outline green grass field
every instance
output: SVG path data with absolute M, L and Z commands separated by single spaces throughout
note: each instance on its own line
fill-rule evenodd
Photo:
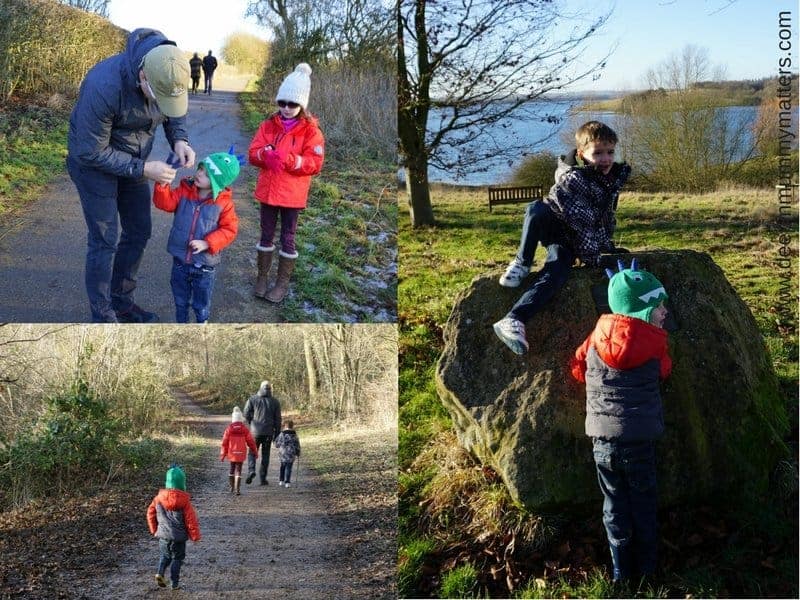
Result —
M 400 337 L 399 524 L 399 587 L 401 596 L 435 597 L 458 590 L 461 597 L 638 597 L 797 596 L 797 463 L 792 459 L 781 465 L 785 477 L 776 486 L 774 497 L 758 507 L 698 507 L 667 515 L 672 539 L 692 539 L 694 523 L 704 523 L 709 513 L 722 517 L 726 534 L 719 542 L 699 545 L 688 553 L 665 547 L 662 576 L 638 589 L 619 590 L 611 584 L 606 572 L 574 564 L 553 568 L 553 557 L 579 534 L 568 519 L 541 519 L 513 503 L 501 482 L 481 470 L 457 446 L 448 415 L 437 398 L 432 374 L 442 345 L 441 332 L 457 295 L 478 273 L 495 272 L 498 276 L 516 251 L 522 219 L 522 205 L 501 207 L 489 215 L 485 189 L 435 187 L 432 191 L 437 227 L 413 231 L 405 212 L 400 219 L 401 264 L 399 274 Z M 731 189 L 702 195 L 622 193 L 619 204 L 616 243 L 633 250 L 690 248 L 710 253 L 753 313 L 764 336 L 787 401 L 791 423 L 797 423 L 798 353 L 796 319 L 797 266 L 792 264 L 789 310 L 779 306 L 779 235 L 786 230 L 779 227 L 777 194 L 770 190 Z M 528 562 L 504 565 L 498 558 L 509 541 L 526 536 L 541 545 Z M 796 215 L 789 222 L 792 252 L 797 256 Z M 599 507 L 594 534 L 604 547 Z M 512 568 L 517 569 L 513 591 L 504 581 Z M 788 441 L 796 455 L 796 427 Z M 771 550 L 763 546 L 763 531 L 772 543 Z M 778 559 L 769 553 L 781 547 Z M 400 205 L 408 201 L 401 193 Z

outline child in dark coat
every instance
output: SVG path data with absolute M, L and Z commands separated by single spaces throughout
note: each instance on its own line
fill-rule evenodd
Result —
M 159 587 L 166 587 L 164 576 L 166 569 L 170 566 L 171 589 L 179 589 L 179 580 L 181 567 L 185 558 L 186 540 L 200 541 L 201 537 L 197 516 L 191 502 L 191 497 L 186 491 L 185 472 L 179 467 L 174 465 L 167 471 L 165 489 L 161 489 L 149 505 L 147 511 L 147 520 L 149 529 L 152 535 L 159 539 L 160 558 L 155 579 Z
M 630 175 L 630 167 L 625 163 L 614 163 L 615 146 L 618 140 L 616 133 L 604 123 L 590 121 L 581 126 L 575 134 L 577 147 L 569 155 L 560 157 L 555 175 L 555 183 L 546 199 L 529 204 L 527 208 L 518 252 L 500 279 L 500 285 L 507 287 L 518 287 L 529 273 L 537 244 L 547 248 L 547 258 L 535 281 L 515 304 L 505 317 L 493 325 L 495 333 L 515 354 L 525 354 L 529 348 L 524 324 L 548 302 L 565 283 L 576 257 L 589 266 L 599 266 L 601 253 L 624 252 L 623 248 L 616 248 L 612 240 L 615 227 L 615 212 L 619 191 Z
M 280 462 L 280 478 L 279 485 L 287 488 L 291 486 L 291 477 L 294 460 L 300 456 L 301 449 L 299 439 L 294 429 L 294 424 L 292 420 L 287 420 L 286 427 L 276 438 L 274 444 L 277 449 Z
M 613 578 L 615 582 L 637 575 L 649 576 L 656 570 L 658 537 L 656 513 L 657 504 L 655 440 L 661 436 L 664 428 L 659 381 L 670 375 L 672 362 L 667 352 L 667 332 L 662 328 L 668 311 L 664 305 L 667 295 L 663 286 L 651 273 L 637 269 L 635 259 L 628 270 L 621 267 L 618 273 L 607 272 L 611 277 L 608 293 L 612 313 L 600 316 L 594 330 L 577 350 L 571 362 L 572 376 L 586 384 L 586 434 L 593 439 L 593 451 L 599 485 L 604 496 L 603 517 L 613 564 Z
M 258 453 L 256 443 L 248 428 L 244 423 L 244 415 L 238 406 L 233 409 L 231 424 L 224 430 L 220 453 L 220 460 L 224 461 L 226 457 L 231 461 L 229 477 L 230 492 L 240 495 L 240 487 L 243 461 L 247 458 L 248 447 L 257 457 Z

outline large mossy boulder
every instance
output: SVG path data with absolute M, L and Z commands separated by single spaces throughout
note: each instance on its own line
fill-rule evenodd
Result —
M 441 400 L 451 414 L 460 442 L 483 463 L 499 472 L 514 498 L 530 509 L 581 508 L 600 499 L 589 440 L 584 434 L 585 388 L 568 373 L 569 358 L 595 325 L 601 304 L 593 296 L 609 282 L 601 269 L 578 267 L 549 305 L 526 325 L 530 351 L 526 356 L 517 356 L 496 338 L 491 324 L 503 317 L 520 295 L 523 288 L 508 290 L 497 285 L 498 273 L 480 276 L 459 296 L 444 331 L 444 349 L 435 374 Z M 660 501 L 667 506 L 695 501 L 747 485 L 763 488 L 778 458 L 786 451 L 782 438 L 788 422 L 769 356 L 753 316 L 709 255 L 692 251 L 658 251 L 623 256 L 626 261 L 635 255 L 641 268 L 652 271 L 668 291 L 674 326 L 669 333 L 669 351 L 674 364 L 671 376 L 661 384 L 666 432 L 657 445 Z

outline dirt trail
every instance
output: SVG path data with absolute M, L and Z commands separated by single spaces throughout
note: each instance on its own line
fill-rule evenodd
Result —
M 61 175 L 46 188 L 41 197 L 12 222 L 0 225 L 0 281 L 14 283 L 0 286 L 0 322 L 87 322 L 91 319 L 84 286 L 84 268 L 86 249 L 86 228 L 77 191 L 67 175 Z M 247 165 L 234 186 L 234 198 L 240 222 L 238 238 L 223 252 L 214 292 L 211 322 L 279 322 L 279 308 L 252 296 L 252 285 L 255 278 L 255 246 L 259 236 L 258 210 L 252 200 L 256 169 Z M 234 143 L 237 153 L 246 154 L 251 139 L 241 132 L 236 91 L 215 91 L 210 97 L 203 94 L 190 95 L 187 127 L 192 145 L 200 159 L 213 152 L 225 151 Z M 152 208 L 153 230 L 138 272 L 137 303 L 157 313 L 163 322 L 174 322 L 174 306 L 169 283 L 171 259 L 166 250 L 166 243 L 173 215 Z M 164 160 L 169 153 L 163 130 L 159 128 L 151 158 Z M 193 174 L 195 168 L 179 170 L 178 178 Z
M 278 487 L 276 451 L 271 452 L 267 486 L 242 484 L 242 495 L 237 497 L 229 493 L 227 485 L 228 462 L 222 463 L 218 460 L 219 445 L 224 428 L 231 422 L 229 417 L 206 414 L 181 393 L 175 393 L 186 411 L 185 424 L 202 435 L 209 446 L 200 473 L 187 472 L 187 487 L 198 514 L 202 537 L 200 543 L 187 542 L 187 554 L 181 575 L 182 591 L 157 588 L 154 578 L 158 557 L 158 545 L 154 538 L 146 538 L 128 548 L 117 570 L 97 580 L 96 585 L 77 591 L 80 597 L 127 599 L 162 597 L 262 599 L 275 597 L 296 598 L 383 598 L 395 596 L 358 578 L 342 541 L 347 532 L 341 531 L 334 515 L 327 514 L 322 501 L 324 492 L 314 472 L 301 466 L 293 488 Z

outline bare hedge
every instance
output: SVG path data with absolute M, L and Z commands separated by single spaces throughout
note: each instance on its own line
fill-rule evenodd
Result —
M 96 15 L 63 5 L 55 0 L 0 0 L 0 105 L 15 96 L 51 95 L 55 93 L 74 94 L 87 71 L 97 62 L 121 51 L 124 47 L 129 32 Z

